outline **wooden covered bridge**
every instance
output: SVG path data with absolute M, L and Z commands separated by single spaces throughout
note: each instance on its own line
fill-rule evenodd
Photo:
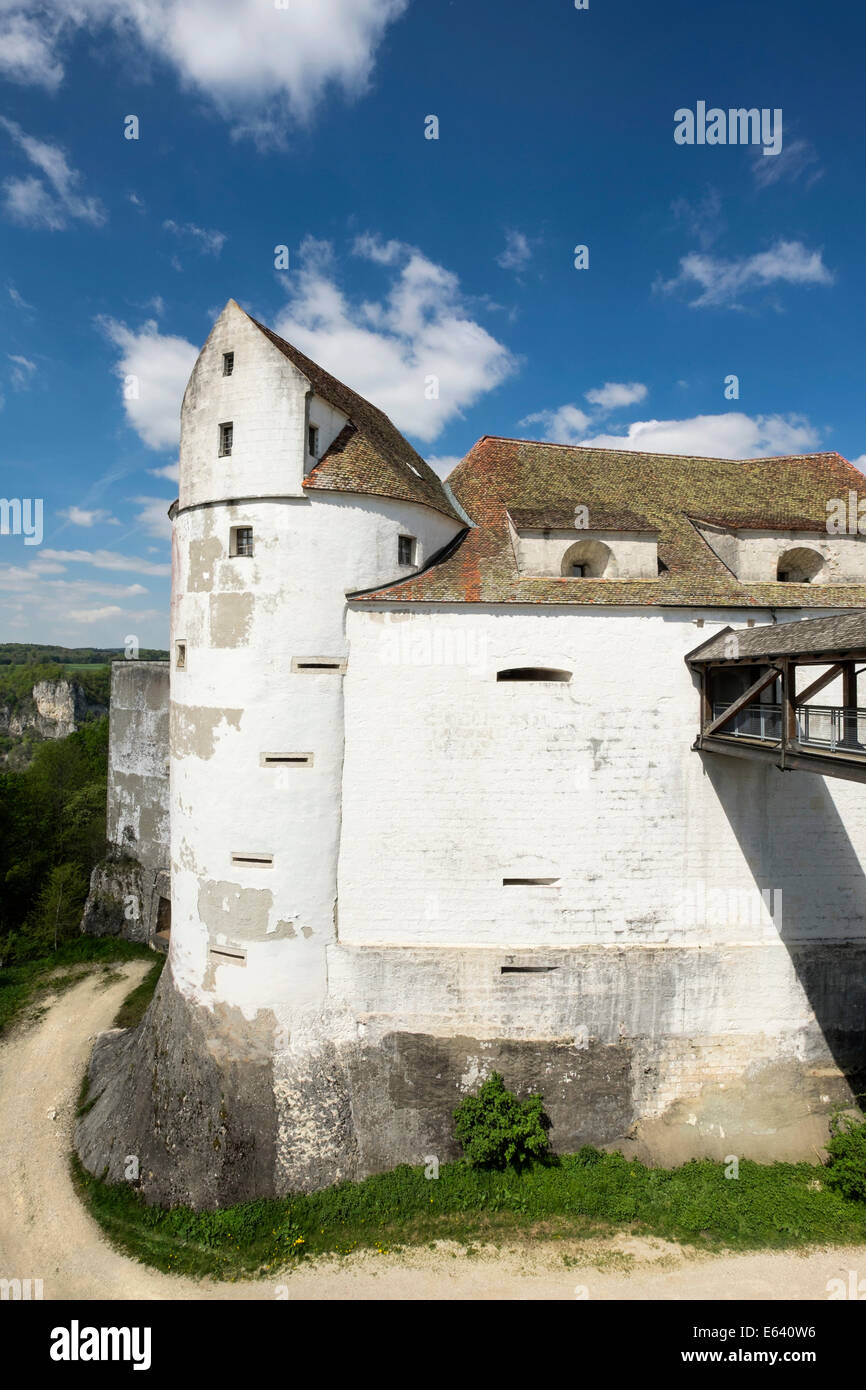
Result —
M 866 610 L 860 609 L 837 616 L 766 625 L 742 630 L 725 629 L 687 655 L 687 663 L 700 677 L 701 721 L 694 749 L 768 762 L 783 770 L 798 770 L 866 782 L 866 708 L 858 706 L 857 677 L 866 667 Z M 836 702 L 824 703 L 835 692 Z

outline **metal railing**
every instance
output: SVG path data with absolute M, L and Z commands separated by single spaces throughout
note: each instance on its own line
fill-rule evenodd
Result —
M 866 753 L 866 709 L 813 705 L 800 705 L 795 708 L 797 724 L 797 742 L 834 751 L 838 749 Z M 755 703 L 746 707 L 718 731 L 722 735 L 749 738 L 775 743 L 782 742 L 782 710 L 779 704 Z M 730 702 L 713 702 L 713 720 L 723 713 Z
M 730 721 L 719 730 L 720 734 L 753 738 L 774 742 L 781 742 L 781 705 L 768 703 L 753 703 L 742 710 Z M 713 702 L 713 720 L 725 712 L 731 702 Z
M 824 747 L 832 751 L 841 748 L 845 750 L 866 752 L 866 709 L 809 705 L 797 707 L 798 738 L 801 743 Z

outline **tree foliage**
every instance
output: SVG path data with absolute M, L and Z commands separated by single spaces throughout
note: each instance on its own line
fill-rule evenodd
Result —
M 37 745 L 31 765 L 21 772 L 0 772 L 0 957 L 5 961 L 23 961 L 44 953 L 77 933 L 91 869 L 105 853 L 108 719 L 104 716 L 66 738 Z
M 509 1166 L 519 1168 L 548 1154 L 551 1122 L 543 1109 L 543 1097 L 537 1093 L 521 1099 L 505 1088 L 502 1076 L 495 1072 L 485 1081 L 476 1096 L 467 1096 L 455 1110 L 455 1137 L 463 1149 L 466 1160 L 472 1167 L 502 1169 Z

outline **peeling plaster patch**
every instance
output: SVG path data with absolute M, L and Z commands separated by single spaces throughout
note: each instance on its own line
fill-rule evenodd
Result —
M 313 935 L 313 931 L 310 927 L 305 925 L 302 929 L 302 934 L 305 939 L 309 939 Z
M 253 612 L 254 596 L 251 592 L 238 593 L 212 594 L 209 600 L 210 630 L 210 647 L 215 648 L 234 648 L 247 645 Z
M 479 1059 L 471 1058 L 469 1062 L 466 1070 L 460 1078 L 460 1087 L 463 1092 L 468 1091 L 484 1079 L 485 1070 L 484 1066 Z
M 177 863 L 177 868 L 183 870 L 187 870 L 194 873 L 198 870 L 193 849 L 184 837 L 180 842 Z
M 171 712 L 171 748 L 173 756 L 179 758 L 194 756 L 206 760 L 213 756 L 215 749 L 215 736 L 224 720 L 230 728 L 239 729 L 243 710 L 220 709 L 173 704 Z
M 214 572 L 216 564 L 224 555 L 225 549 L 219 538 L 215 536 L 200 540 L 191 540 L 189 544 L 189 570 L 188 589 L 192 591 L 209 592 L 214 588 Z
M 199 888 L 198 909 L 200 917 L 212 934 L 227 932 L 233 940 L 240 937 L 246 940 L 266 940 L 269 918 L 273 903 L 273 892 L 268 889 L 243 888 L 230 882 L 220 882 L 204 881 Z
M 289 920 L 282 920 L 274 924 L 267 927 L 266 933 L 269 939 L 291 939 L 296 937 L 296 932 L 293 922 Z

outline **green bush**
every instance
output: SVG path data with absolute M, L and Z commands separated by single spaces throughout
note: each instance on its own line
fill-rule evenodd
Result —
M 857 1117 L 840 1112 L 831 1119 L 831 1138 L 827 1145 L 830 1158 L 826 1182 L 845 1197 L 851 1200 L 866 1202 L 866 1120 L 861 1116 Z
M 461 1145 L 466 1160 L 471 1167 L 503 1169 L 508 1166 L 519 1169 L 531 1161 L 545 1157 L 549 1152 L 548 1132 L 552 1123 L 543 1110 L 543 1097 L 539 1094 L 533 1094 L 522 1100 L 505 1088 L 502 1076 L 495 1072 L 482 1085 L 477 1096 L 467 1096 L 454 1111 L 456 1141 Z

